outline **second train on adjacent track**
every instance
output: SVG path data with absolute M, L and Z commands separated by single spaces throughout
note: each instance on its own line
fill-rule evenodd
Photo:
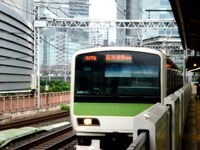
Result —
M 99 48 L 94 48 L 77 51 L 72 58 L 71 83 L 71 105 L 70 109 L 72 126 L 76 132 L 78 140 L 78 146 L 86 147 L 91 145 L 94 140 L 98 140 L 100 149 L 125 149 L 132 141 L 133 117 L 137 115 L 151 106 L 156 103 L 159 102 L 163 104 L 163 99 L 167 96 L 183 86 L 183 81 L 182 74 L 176 65 L 164 54 L 160 51 L 146 48 L 130 47 L 103 47 Z

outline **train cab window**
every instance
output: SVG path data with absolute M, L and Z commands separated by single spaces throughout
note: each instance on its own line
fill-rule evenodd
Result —
M 75 76 L 75 97 L 78 96 L 80 101 L 82 97 L 85 101 L 85 97 L 92 97 L 96 96 L 103 97 L 102 99 L 98 98 L 96 99 L 104 100 L 108 97 L 114 95 L 120 97 L 124 96 L 129 97 L 147 97 L 152 96 L 160 98 L 160 57 L 157 55 L 147 53 L 133 52 L 128 51 L 108 52 L 104 51 L 106 52 L 102 53 L 95 52 L 90 54 L 84 55 L 78 55 L 76 59 Z

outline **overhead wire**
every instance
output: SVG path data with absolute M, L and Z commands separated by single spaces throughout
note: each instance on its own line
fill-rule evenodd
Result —
M 12 2 L 17 9 L 19 9 L 17 5 L 21 5 L 22 7 L 22 5 L 18 3 L 19 4 L 14 3 L 12 0 L 8 0 Z M 18 1 L 17 0 L 17 2 L 18 2 Z
M 115 0 L 115 2 L 118 6 L 120 6 L 122 10 L 121 10 L 116 6 L 110 0 L 108 0 L 117 9 L 118 12 L 120 12 L 122 15 L 126 17 L 125 11 L 124 8 L 118 3 L 117 0 Z M 123 11 L 122 10 L 123 10 Z M 124 11 L 124 12 L 123 12 Z
M 8 5 L 9 5 L 18 9 L 26 12 L 32 15 L 34 15 L 34 14 L 27 11 L 23 9 L 18 8 L 16 5 L 17 4 L 13 4 L 16 6 L 11 5 L 12 4 L 7 3 L 4 1 L 2 0 L 2 2 L 6 3 Z M 57 14 L 50 10 L 49 7 L 45 7 L 54 14 L 57 15 Z M 116 3 L 122 8 L 121 4 L 120 6 L 119 4 L 116 0 Z M 55 8 L 53 9 L 57 9 L 62 10 L 60 8 Z M 61 4 L 57 2 L 56 2 L 56 4 Z M 14 3 L 12 0 L 10 0 L 10 1 Z M 117 7 L 118 11 L 121 11 L 118 9 Z M 66 13 L 63 14 L 68 15 Z M 126 15 L 124 13 L 121 14 Z M 62 13 L 64 12 L 62 11 L 61 11 Z M 47 2 L 42 2 L 45 3 Z M 110 2 L 111 4 L 111 1 Z M 112 2 L 112 4 L 113 4 L 113 3 Z M 78 13 L 77 12 L 77 14 L 78 14 Z
M 42 41 L 50 45 L 51 46 L 64 52 L 66 52 L 70 54 L 73 54 L 71 53 L 66 51 L 62 49 L 61 49 L 58 47 L 45 40 L 42 38 L 40 38 Z
M 12 4 L 7 3 L 3 0 L 1 1 L 6 4 L 16 8 L 20 10 L 24 11 L 32 15 L 34 15 L 34 14 L 20 8 L 19 9 L 16 5 L 18 4 L 13 4 L 16 6 L 10 5 Z M 141 31 L 144 32 L 148 37 L 152 38 L 153 37 L 149 35 L 146 31 Z M 124 8 L 116 1 L 118 0 L 115 0 L 116 4 L 121 8 Z M 54 7 L 45 7 L 54 14 L 57 15 L 57 14 L 51 11 L 51 10 L 49 9 Z M 141 9 L 138 9 L 142 12 L 140 13 L 144 13 L 141 8 L 142 7 L 137 6 Z M 114 4 L 109 0 L 110 4 L 111 2 L 114 7 L 115 7 L 117 6 L 114 6 Z M 136 5 L 137 4 L 135 0 L 133 1 L 135 4 Z M 117 7 L 117 9 L 120 13 L 120 9 Z M 125 17 L 127 15 L 121 12 Z M 56 4 L 62 4 L 57 2 L 56 2 Z M 55 9 L 59 9 L 60 11 L 60 8 L 54 8 Z M 46 2 L 42 2 L 45 3 L 46 5 Z M 62 11 L 61 11 L 62 13 L 64 12 Z M 77 12 L 76 12 L 77 14 L 79 13 Z M 65 15 L 67 15 L 66 12 Z M 9 1 L 12 1 L 14 3 L 12 0 Z M 78 34 L 80 34 L 79 32 Z
M 16 8 L 23 11 L 24 11 L 32 15 L 34 15 L 34 13 L 31 13 L 23 9 L 16 7 L 16 5 L 17 4 L 14 4 L 15 6 L 11 5 L 12 4 L 7 3 L 3 0 L 1 1 L 6 4 Z M 58 15 L 49 9 L 49 8 L 53 8 L 54 7 L 45 7 L 54 14 L 56 15 Z M 117 1 L 117 0 L 114 1 L 118 4 L 116 5 L 119 5 L 122 9 L 122 7 Z M 144 13 L 140 7 L 138 6 L 139 7 L 141 12 Z M 60 4 L 62 3 L 56 2 L 56 4 Z M 108 1 L 112 4 L 113 4 L 110 0 Z M 120 11 L 118 7 L 117 6 L 117 10 Z M 39 2 L 42 3 L 48 3 L 46 2 Z M 60 11 L 60 8 L 54 8 L 55 9 L 59 9 Z M 135 0 L 134 1 L 134 3 L 137 4 L 135 1 Z M 123 12 L 122 14 L 125 16 L 125 15 Z M 10 1 L 14 3 L 13 1 L 11 0 Z M 62 13 L 64 12 L 62 11 L 61 11 Z M 67 15 L 66 12 L 65 15 Z M 115 7 L 114 4 L 113 6 Z
M 17 8 L 17 4 L 14 4 L 12 5 L 8 3 L 3 0 L 1 2 L 5 3 L 5 4 L 18 9 L 22 11 L 26 12 L 32 15 L 34 15 L 34 14 L 27 11 L 18 7 Z M 46 43 L 58 49 L 59 49 L 59 48 L 52 44 L 48 42 L 41 38 L 40 39 L 42 40 Z M 7 33 L 14 34 L 26 34 L 22 32 L 21 33 L 19 32 L 12 32 L 6 31 Z M 71 32 L 76 32 L 76 34 L 81 34 L 79 35 L 85 36 L 85 35 L 75 31 L 72 30 L 74 29 L 69 29 L 73 31 Z M 47 9 L 56 15 L 58 14 L 56 14 L 49 9 L 49 7 L 46 7 Z M 18 57 L 14 58 L 9 58 L 12 59 L 23 58 L 21 57 Z M 13 3 L 15 3 L 11 0 L 9 0 Z M 53 8 L 56 9 L 61 9 L 59 8 Z M 59 4 L 61 3 L 56 3 Z M 25 56 L 28 57 L 30 56 Z M 6 60 L 5 58 L 4 60 Z
M 122 13 L 120 14 L 123 14 L 126 18 L 126 13 L 124 12 L 126 12 L 125 8 L 122 8 L 124 7 L 120 5 L 117 1 L 118 0 L 115 0 L 115 4 L 116 2 L 117 6 L 119 6 L 119 8 L 117 7 L 116 6 L 117 10 L 118 11 Z M 138 6 L 135 7 L 139 8 L 139 10 L 143 15 L 144 13 L 144 12 L 140 6 L 138 5 L 140 4 L 135 1 L 137 0 L 133 0 L 134 4 Z M 147 33 L 145 29 L 145 31 L 142 31 L 142 28 L 141 31 L 144 32 L 145 35 L 147 35 L 147 37 L 152 38 L 152 36 L 149 36 L 151 35 Z M 108 1 L 115 7 L 111 1 L 111 0 Z M 123 12 L 121 11 L 120 8 L 123 10 L 125 11 Z M 120 35 L 122 38 L 121 32 Z
M 13 5 L 15 5 L 16 4 L 12 5 L 8 3 L 4 1 L 6 0 L 2 0 L 1 2 L 6 4 L 7 5 L 13 7 L 17 9 L 25 12 L 34 16 L 34 13 L 28 11 L 17 7 Z M 12 2 L 14 3 L 13 0 Z
M 42 38 L 40 38 L 42 41 L 55 48 L 63 52 L 65 52 L 69 54 L 74 54 L 72 53 L 71 53 L 68 51 L 64 49 L 60 49 L 60 48 L 47 41 Z M 29 57 L 34 57 L 30 55 L 31 56 L 27 56 L 13 57 L 11 59 L 11 57 L 3 59 L 0 59 L 0 61 L 2 61 L 16 59 L 24 58 Z M 10 34 L 13 34 L 14 32 L 4 31 L 2 32 L 6 32 Z M 14 33 L 17 34 L 24 34 L 26 33 L 22 33 L 16 32 Z M 76 31 L 74 31 L 71 29 L 69 30 L 72 30 L 71 33 L 72 31 L 77 33 L 75 34 L 79 33 L 78 34 L 80 33 Z M 86 35 L 82 34 L 80 35 L 84 36 Z M 75 50 L 76 52 L 76 49 Z

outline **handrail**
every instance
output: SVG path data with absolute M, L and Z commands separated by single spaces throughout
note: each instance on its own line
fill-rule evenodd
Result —
M 147 149 L 148 138 L 148 134 L 147 131 L 142 131 L 144 132 L 141 132 L 137 138 L 133 141 L 127 149 L 128 150 L 134 150 Z

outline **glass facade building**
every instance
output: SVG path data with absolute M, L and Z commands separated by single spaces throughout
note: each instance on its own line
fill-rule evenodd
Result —
M 72 54 L 76 51 L 83 48 L 88 47 L 89 39 L 89 31 L 81 29 L 76 29 L 68 28 L 70 29 L 58 28 L 42 28 L 40 34 L 41 39 L 40 44 L 40 57 L 41 73 L 43 77 L 48 79 L 55 78 L 57 76 L 59 79 L 66 76 L 66 69 L 68 73 L 69 72 Z M 50 1 L 43 3 L 36 3 L 39 5 L 40 17 L 44 17 L 46 19 L 52 18 L 56 19 L 77 18 L 89 18 L 89 0 L 62 0 L 58 1 L 54 2 L 55 1 Z M 69 74 L 67 75 L 69 78 Z
M 118 40 L 119 45 L 136 46 L 142 46 L 154 48 L 159 48 L 168 47 L 177 47 L 181 48 L 181 42 L 179 36 L 178 30 L 176 29 L 172 30 L 164 29 L 154 30 L 156 29 L 147 29 L 143 28 L 145 29 L 137 29 L 131 30 L 129 29 L 121 31 L 122 30 L 118 30 L 117 34 Z M 153 20 L 158 19 L 156 20 L 169 19 L 174 19 L 173 13 L 171 9 L 171 6 L 168 0 L 124 0 L 126 1 L 120 0 L 116 0 L 117 6 L 117 19 L 123 19 L 144 20 Z M 164 52 L 171 57 L 178 66 L 182 66 L 183 64 L 183 52 L 182 50 L 178 50 L 171 48 L 173 49 L 169 50 L 164 49 Z M 120 37 L 120 31 L 121 33 L 122 31 L 125 36 L 122 41 L 119 37 Z
M 149 1 L 143 0 L 133 0 L 135 1 L 129 0 L 118 0 L 116 1 L 117 5 L 117 19 L 126 19 L 131 20 L 129 19 L 136 20 L 145 20 L 150 19 L 148 20 L 159 19 L 172 19 L 174 18 L 169 1 L 167 0 L 147 0 Z M 123 38 L 125 39 L 123 44 L 126 45 L 136 46 L 138 41 L 139 40 L 148 39 L 153 37 L 164 36 L 168 35 L 169 36 L 174 36 L 179 37 L 178 30 L 153 30 L 141 29 L 143 30 L 134 29 L 134 31 L 127 28 L 124 32 L 125 37 Z M 116 33 L 118 33 L 118 39 L 120 36 L 120 32 L 123 32 L 120 30 Z

